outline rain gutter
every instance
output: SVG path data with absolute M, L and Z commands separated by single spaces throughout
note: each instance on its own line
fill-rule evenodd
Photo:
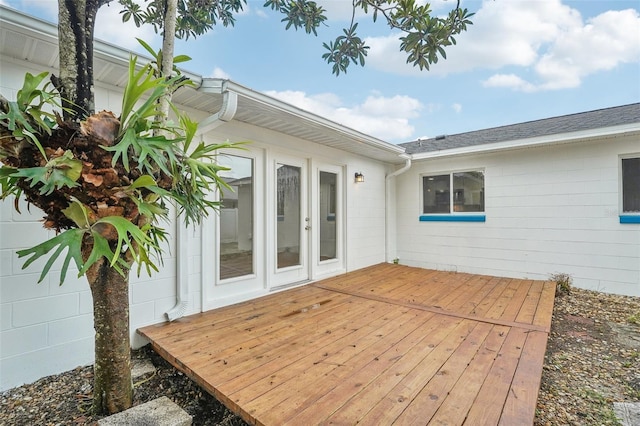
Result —
M 382 150 L 393 155 L 400 155 L 405 152 L 404 148 L 398 146 L 376 138 L 345 126 L 287 103 L 269 95 L 255 91 L 230 80 L 211 78 L 203 79 L 198 91 L 202 93 L 226 94 L 227 93 L 239 96 L 262 105 L 267 109 L 283 112 L 305 121 L 307 126 L 328 128 L 341 134 L 345 137 L 352 140 L 356 140 L 370 147 Z M 218 118 L 224 121 L 226 117 L 223 115 Z M 219 113 L 223 112 L 222 108 Z

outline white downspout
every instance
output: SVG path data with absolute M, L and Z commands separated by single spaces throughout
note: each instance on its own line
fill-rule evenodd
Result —
M 222 89 L 223 101 L 221 108 L 218 112 L 200 121 L 198 127 L 198 134 L 201 135 L 216 128 L 217 127 L 233 119 L 237 111 L 237 93 L 227 90 L 223 85 Z
M 412 162 L 411 157 L 405 154 L 400 156 L 405 159 L 405 165 L 401 168 L 389 174 L 385 178 L 385 240 L 386 248 L 385 253 L 386 261 L 389 263 L 393 261 L 391 252 L 393 248 L 391 242 L 392 225 L 391 222 L 391 185 L 392 179 L 410 169 Z M 394 220 L 396 207 L 394 203 L 393 209 L 394 213 Z M 395 229 L 394 225 L 393 229 Z
M 176 305 L 165 314 L 169 321 L 173 321 L 183 316 L 188 307 L 188 277 L 189 273 L 188 266 L 189 253 L 188 230 L 186 226 L 181 222 L 181 218 L 177 214 L 178 208 L 176 208 L 176 286 Z
M 188 229 L 184 226 L 176 212 L 176 302 L 175 306 L 165 313 L 168 320 L 173 321 L 183 316 L 188 307 L 189 250 Z M 224 83 L 221 87 L 221 92 L 223 96 L 223 102 L 219 111 L 201 121 L 198 127 L 198 134 L 201 135 L 216 128 L 220 125 L 233 119 L 237 111 L 237 93 L 226 90 Z M 205 274 L 201 274 L 203 281 Z M 179 208 L 175 208 L 177 213 Z

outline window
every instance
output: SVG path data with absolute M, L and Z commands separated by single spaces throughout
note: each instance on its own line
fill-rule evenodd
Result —
M 253 196 L 254 180 L 254 159 L 231 155 L 227 155 L 222 160 L 230 170 L 221 173 L 222 177 L 231 189 L 223 189 L 221 196 L 221 207 L 219 213 L 220 234 L 219 239 L 219 258 L 220 280 L 254 274 L 254 244 L 253 240 L 254 208 Z
M 621 160 L 622 172 L 622 211 L 621 222 L 625 222 L 639 223 L 638 216 L 636 215 L 640 214 L 640 157 L 636 158 L 624 158 Z M 622 219 L 626 216 L 626 220 Z
M 319 261 L 335 259 L 337 254 L 337 241 L 336 212 L 337 197 L 336 188 L 338 175 L 335 173 L 319 171 L 319 235 L 320 240 Z
M 474 213 L 484 212 L 484 171 L 466 171 L 441 175 L 423 176 L 423 207 L 422 214 L 435 214 Z

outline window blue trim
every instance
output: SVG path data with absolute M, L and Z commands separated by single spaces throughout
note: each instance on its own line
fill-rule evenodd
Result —
M 640 215 L 620 215 L 619 218 L 621 224 L 636 223 L 640 223 Z
M 419 219 L 422 222 L 486 222 L 486 215 L 457 215 L 445 214 L 443 215 L 421 215 Z

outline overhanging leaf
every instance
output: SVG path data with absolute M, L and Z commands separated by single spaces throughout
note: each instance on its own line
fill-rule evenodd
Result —
M 62 210 L 63 214 L 68 218 L 74 222 L 79 228 L 84 229 L 88 229 L 90 226 L 88 211 L 87 207 L 83 205 L 80 201 L 74 198 L 72 202 L 68 208 Z
M 93 238 L 93 245 L 92 250 L 87 260 L 79 271 L 79 275 L 83 275 L 93 264 L 103 257 L 110 261 L 115 258 L 115 261 L 109 266 L 114 268 L 118 273 L 124 276 L 124 270 L 129 269 L 129 265 L 116 253 L 110 248 L 109 241 L 98 233 L 92 230 L 91 234 Z
M 49 195 L 56 189 L 60 189 L 65 186 L 70 187 L 74 187 L 78 186 L 77 180 L 80 178 L 82 170 L 82 162 L 74 158 L 71 151 L 66 151 L 62 156 L 52 159 L 43 167 L 38 167 L 19 169 L 11 176 L 16 177 L 21 177 L 31 182 L 30 186 L 33 187 L 38 184 L 43 185 L 40 189 L 40 194 L 45 195 Z
M 67 249 L 67 253 L 64 259 L 60 275 L 60 285 L 65 279 L 69 264 L 73 260 L 80 271 L 83 267 L 83 263 L 81 251 L 82 240 L 86 230 L 82 229 L 71 229 L 63 232 L 53 238 L 31 248 L 17 251 L 18 257 L 30 256 L 25 262 L 22 268 L 23 270 L 37 260 L 46 255 L 57 247 L 57 248 L 50 256 L 43 269 L 39 278 L 38 283 L 42 282 L 54 263 L 65 249 Z
M 140 250 L 146 250 L 146 247 L 155 247 L 154 241 L 149 238 L 147 234 L 136 225 L 124 218 L 119 216 L 107 216 L 97 221 L 96 224 L 108 224 L 114 227 L 117 233 L 118 240 L 113 255 L 110 260 L 112 266 L 116 265 L 123 247 L 126 245 L 132 256 L 135 262 L 145 262 L 145 259 L 140 257 Z

